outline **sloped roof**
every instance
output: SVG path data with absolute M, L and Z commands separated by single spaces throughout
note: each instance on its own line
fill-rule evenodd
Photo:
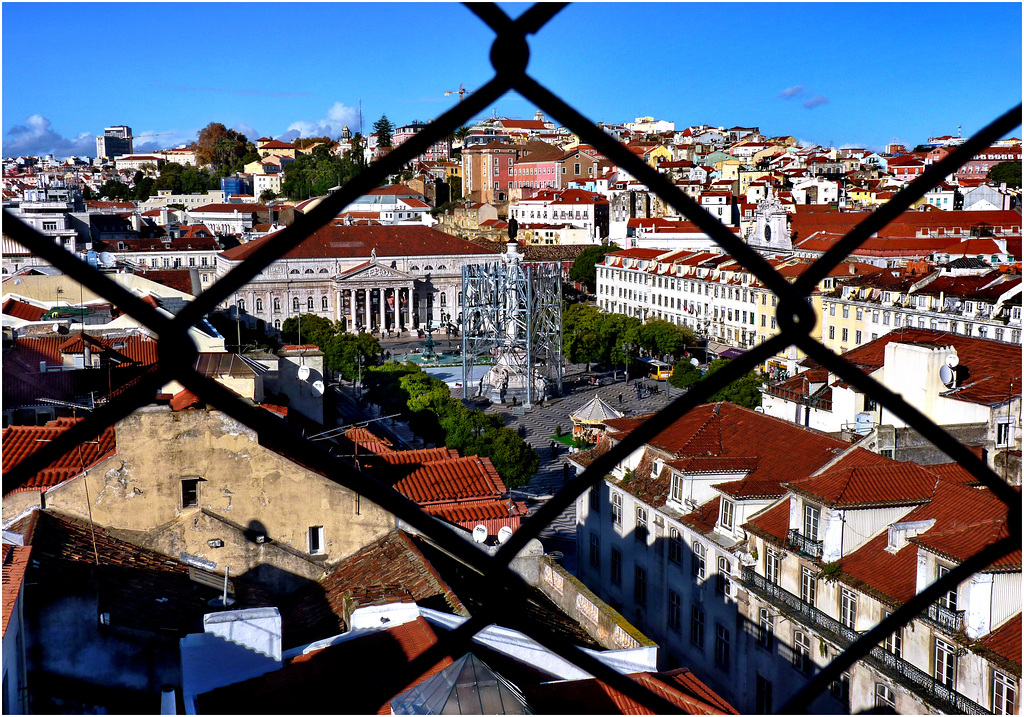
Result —
M 470 652 L 390 701 L 391 714 L 402 715 L 451 714 L 493 715 L 512 714 L 532 714 L 525 700 L 519 691 Z
M 528 687 L 524 690 L 532 707 L 540 714 L 607 714 L 646 715 L 657 714 L 645 706 L 597 679 L 558 681 Z M 709 688 L 686 667 L 658 673 L 633 673 L 629 677 L 679 708 L 681 713 L 695 715 L 720 714 L 738 714 L 735 708 Z
M 81 473 L 114 454 L 116 447 L 114 426 L 107 426 L 101 434 L 93 441 L 84 442 L 79 448 L 74 448 L 56 459 L 49 465 L 8 494 L 28 490 L 47 490 Z M 39 426 L 9 426 L 2 431 L 2 467 L 4 475 L 12 470 L 26 458 L 39 450 L 47 451 L 46 443 L 53 440 L 83 419 L 61 418 Z
M 1007 510 L 1004 504 L 988 491 L 968 487 L 957 481 L 939 479 L 930 501 L 914 509 L 903 518 L 902 522 L 936 520 L 932 527 L 907 542 L 926 547 L 956 562 L 978 551 L 993 540 L 1000 524 L 1005 528 Z M 917 593 L 917 550 L 910 544 L 894 554 L 886 550 L 889 533 L 883 532 L 840 561 L 844 581 L 868 590 L 884 601 L 891 603 L 906 602 Z M 1019 550 L 1003 558 L 985 570 L 1020 569 L 1021 555 Z
M 19 594 L 28 565 L 32 546 L 18 546 L 5 543 L 2 546 L 2 634 L 6 635 L 6 630 Z
M 476 456 L 471 456 L 427 463 L 420 466 L 394 484 L 394 488 L 408 498 L 422 505 L 432 503 L 465 500 L 486 500 L 495 498 L 505 493 L 507 489 L 488 458 Z
M 2 313 L 16 318 L 28 321 L 38 321 L 48 312 L 47 308 L 38 306 L 34 304 L 11 297 L 4 301 L 2 308 Z
M 809 476 L 835 458 L 837 450 L 845 450 L 850 444 L 814 430 L 728 403 L 698 405 L 648 442 L 649 446 L 677 459 L 705 457 L 737 459 L 720 464 L 733 472 L 750 468 L 743 479 L 749 483 L 749 489 L 761 497 L 781 496 L 786 492 L 780 482 L 793 480 L 797 476 Z M 620 439 L 642 423 L 649 415 L 607 420 L 605 424 L 612 439 Z M 668 492 L 669 472 L 664 471 L 651 481 L 650 498 L 663 502 Z M 715 462 L 706 465 L 702 462 L 693 466 L 711 469 Z M 746 488 L 734 484 L 733 490 L 746 492 Z M 778 486 L 771 492 L 771 483 Z
M 205 714 L 389 714 L 390 710 L 387 699 L 380 705 L 369 703 L 366 691 L 437 643 L 437 636 L 425 619 L 419 616 L 414 620 L 388 629 L 370 632 L 362 636 L 306 654 L 295 657 L 280 669 L 255 678 L 214 690 L 199 696 L 200 711 Z M 452 663 L 451 657 L 445 656 L 406 686 L 402 691 L 419 683 Z
M 787 487 L 795 492 L 812 497 L 826 505 L 838 508 L 860 508 L 919 504 L 930 500 L 937 476 L 915 463 L 902 463 L 879 457 L 877 464 L 866 466 L 851 465 L 842 459 L 830 468 L 811 477 L 786 483 Z
M 374 248 L 379 256 L 421 256 L 490 255 L 497 253 L 459 238 L 425 226 L 340 226 L 330 225 L 318 229 L 296 247 L 285 253 L 281 259 L 324 258 L 360 258 L 369 256 Z M 227 250 L 220 255 L 228 260 L 239 261 L 247 258 L 275 234 L 271 234 Z
M 1003 664 L 1019 677 L 1021 673 L 1022 641 L 1022 614 L 1019 612 L 978 641 L 977 645 L 982 653 L 991 653 L 1004 659 Z
M 302 588 L 291 596 L 281 608 L 285 644 L 298 645 L 335 635 L 345 630 L 346 602 L 374 600 L 375 596 L 390 595 L 386 602 L 404 597 L 433 608 L 462 615 L 468 614 L 462 603 L 406 534 L 399 530 L 394 530 L 341 561 L 321 582 Z
M 165 555 L 113 536 L 100 526 L 49 511 L 39 510 L 34 513 L 37 522 L 28 540 L 34 549 L 27 579 L 35 583 L 33 601 L 40 606 L 44 600 L 64 600 L 84 589 L 95 576 L 96 554 L 102 570 L 99 574 L 103 611 L 109 613 L 111 626 L 177 637 L 193 632 L 205 613 L 211 612 L 208 601 L 219 593 L 218 589 L 200 586 L 189 578 L 189 566 Z M 242 578 L 234 578 L 235 609 L 271 605 L 264 589 Z
M 582 423 L 591 424 L 601 423 L 607 419 L 622 417 L 622 413 L 613 408 L 599 397 L 595 396 L 592 400 L 577 410 L 569 416 L 571 420 Z

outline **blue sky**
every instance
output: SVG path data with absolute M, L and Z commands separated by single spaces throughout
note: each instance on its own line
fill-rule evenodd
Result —
M 189 142 L 206 123 L 218 121 L 251 136 L 337 135 L 345 123 L 356 131 L 361 100 L 365 132 L 384 112 L 396 124 L 435 117 L 459 100 L 444 91 L 480 87 L 493 73 L 488 59 L 493 33 L 464 6 L 453 3 L 281 3 L 4 3 L 3 8 L 3 157 L 23 154 L 94 155 L 96 135 L 106 126 L 125 123 L 134 129 L 137 149 L 154 149 Z M 625 122 L 643 114 L 676 122 L 678 128 L 693 124 L 759 126 L 763 132 L 823 144 L 880 147 L 894 139 L 913 146 L 933 135 L 971 133 L 1021 100 L 1021 3 L 876 3 L 584 3 L 567 7 L 531 40 L 530 74 L 596 121 Z M 532 117 L 537 107 L 512 93 L 487 111 L 511 117 Z M 529 5 L 501 4 L 514 16 Z

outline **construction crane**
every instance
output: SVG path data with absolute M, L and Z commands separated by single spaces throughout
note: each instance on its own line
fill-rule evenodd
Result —
M 459 90 L 445 91 L 443 96 L 449 96 L 457 92 L 459 96 L 459 101 L 461 102 L 465 94 L 473 92 L 470 90 L 466 90 L 463 85 L 463 83 L 460 83 Z

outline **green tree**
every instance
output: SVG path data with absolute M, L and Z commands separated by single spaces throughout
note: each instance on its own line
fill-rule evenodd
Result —
M 1006 183 L 1007 187 L 1018 188 L 1022 187 L 1022 166 L 1020 162 L 1007 161 L 999 163 L 990 168 L 987 174 L 988 179 L 997 184 Z
M 616 244 L 606 244 L 608 245 L 592 246 L 584 249 L 577 258 L 570 270 L 569 276 L 571 280 L 585 285 L 590 293 L 596 289 L 596 264 L 602 262 L 605 256 L 620 249 Z
M 761 399 L 762 395 L 759 388 L 765 381 L 752 371 L 718 391 L 710 397 L 709 402 L 727 401 L 752 409 L 761 405 Z M 705 380 L 729 364 L 730 359 L 717 359 L 712 361 L 701 380 Z
M 381 118 L 374 123 L 373 129 L 377 136 L 377 147 L 392 147 L 392 136 L 395 128 L 384 113 Z
M 110 200 L 127 200 L 131 198 L 132 189 L 125 183 L 112 179 L 104 182 L 100 187 L 98 193 L 100 197 L 104 197 Z
M 198 165 L 210 165 L 215 171 L 225 169 L 231 172 L 241 171 L 246 159 L 251 162 L 259 158 L 254 145 L 245 136 L 218 123 L 212 122 L 197 133 L 197 140 L 192 146 L 195 151 Z
M 270 189 L 265 189 L 259 196 L 258 200 L 262 205 L 272 200 L 277 198 L 277 193 Z
M 382 353 L 382 349 L 378 341 L 371 335 L 363 333 L 357 335 L 337 333 L 326 340 L 325 359 L 325 364 L 328 369 L 339 372 L 344 379 L 351 381 L 356 379 L 360 372 L 379 363 Z
M 290 317 L 283 322 L 281 329 L 284 343 L 300 343 L 317 345 L 323 350 L 327 347 L 330 339 L 338 333 L 337 325 L 329 319 L 314 314 L 306 313 L 296 317 Z
M 640 346 L 653 355 L 660 357 L 666 355 L 676 357 L 685 351 L 685 347 L 695 345 L 696 339 L 695 335 L 689 327 L 674 324 L 662 319 L 651 319 L 639 329 L 639 340 Z
M 700 370 L 693 365 L 688 360 L 684 360 L 677 363 L 669 380 L 670 385 L 682 389 L 688 389 L 698 382 L 702 377 Z

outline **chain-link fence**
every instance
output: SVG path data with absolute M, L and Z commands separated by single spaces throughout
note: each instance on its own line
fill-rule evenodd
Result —
M 153 400 L 160 387 L 173 379 L 258 433 L 262 443 L 271 448 L 293 448 L 304 438 L 271 414 L 245 402 L 229 390 L 194 370 L 197 351 L 187 331 L 275 260 L 290 250 L 352 203 L 512 89 L 555 118 L 615 164 L 624 169 L 706 233 L 778 296 L 778 335 L 749 350 L 661 410 L 569 482 L 491 556 L 441 527 L 414 503 L 386 485 L 335 457 L 320 443 L 305 441 L 303 462 L 390 511 L 478 573 L 490 596 L 483 608 L 425 652 L 368 689 L 368 697 L 380 705 L 446 655 L 459 656 L 470 650 L 472 635 L 500 619 L 655 712 L 676 712 L 676 706 L 520 615 L 527 585 L 508 567 L 511 559 L 591 486 L 600 482 L 616 465 L 688 411 L 792 344 L 837 376 L 874 399 L 965 468 L 1007 505 L 1009 536 L 984 548 L 899 608 L 838 655 L 781 708 L 781 713 L 802 711 L 840 675 L 892 632 L 924 612 L 936 599 L 994 561 L 1021 546 L 1021 496 L 970 451 L 907 402 L 810 337 L 816 318 L 808 297 L 818 282 L 860 245 L 976 154 L 1020 124 L 1021 105 L 1012 108 L 935 164 L 837 242 L 791 285 L 761 256 L 673 184 L 527 73 L 530 47 L 528 40 L 565 6 L 538 3 L 513 20 L 494 4 L 467 5 L 496 34 L 490 57 L 496 73 L 492 79 L 304 215 L 260 246 L 252 255 L 170 319 L 5 211 L 4 233 L 118 307 L 158 335 L 158 367 L 3 476 L 4 494 L 19 486 L 52 461 Z

